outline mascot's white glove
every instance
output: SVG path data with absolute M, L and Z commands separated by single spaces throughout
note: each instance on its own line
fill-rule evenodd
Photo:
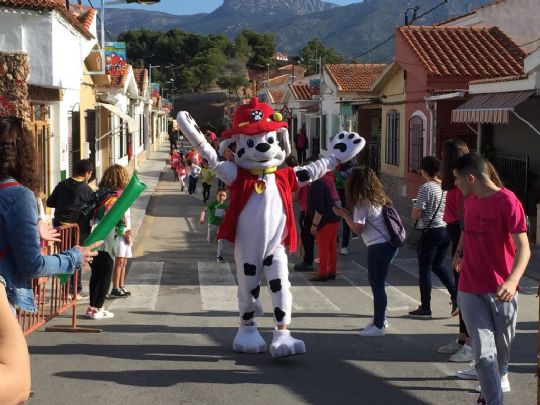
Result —
M 195 148 L 199 148 L 203 143 L 207 142 L 204 135 L 193 118 L 188 111 L 180 111 L 177 115 L 177 122 L 183 133 L 188 139 Z
M 297 166 L 295 170 L 300 187 L 319 179 L 326 173 L 334 169 L 339 164 L 350 160 L 356 156 L 364 147 L 367 142 L 360 135 L 354 132 L 350 132 L 342 131 L 334 136 L 330 141 L 329 154 L 315 161 L 303 166 Z
M 340 163 L 345 162 L 350 160 L 358 154 L 364 147 L 366 143 L 365 139 L 358 134 L 354 132 L 350 132 L 342 131 L 333 137 L 330 143 L 330 155 L 335 156 Z
M 220 162 L 217 154 L 214 148 L 207 141 L 204 135 L 190 113 L 186 111 L 180 111 L 177 115 L 177 121 L 180 128 L 189 141 L 203 157 L 207 160 L 208 164 L 216 173 L 217 177 L 229 185 L 233 182 L 237 175 L 237 170 L 236 165 L 232 162 Z

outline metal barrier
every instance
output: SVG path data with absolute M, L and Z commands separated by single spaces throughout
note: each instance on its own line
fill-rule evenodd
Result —
M 37 311 L 35 312 L 28 312 L 18 309 L 17 314 L 19 322 L 25 337 L 42 326 L 52 319 L 71 310 L 71 325 L 67 326 L 55 326 L 47 327 L 44 331 L 85 332 L 101 332 L 101 329 L 91 328 L 82 328 L 77 326 L 77 294 L 70 294 L 69 289 L 70 285 L 69 281 L 63 284 L 57 275 L 49 277 L 43 277 L 32 280 L 32 284 Z M 62 252 L 71 248 L 79 244 L 79 228 L 77 224 L 70 224 L 56 228 L 60 233 L 60 241 L 48 246 L 43 249 L 44 254 L 54 254 Z M 73 275 L 73 285 L 77 286 L 78 278 L 78 273 L 76 270 Z

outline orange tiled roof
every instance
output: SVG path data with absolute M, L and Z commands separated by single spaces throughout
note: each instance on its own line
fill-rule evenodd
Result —
M 143 95 L 145 92 L 148 85 L 148 70 L 146 69 L 135 69 L 134 67 L 133 71 L 137 85 L 139 90 L 139 94 Z
M 79 22 L 88 30 L 91 26 L 91 25 L 94 20 L 97 11 L 93 8 L 76 4 L 70 4 L 70 12 L 75 15 Z
M 297 100 L 312 100 L 312 94 L 310 86 L 306 84 L 302 84 L 300 85 L 290 85 L 289 87 L 294 96 Z
M 66 8 L 66 2 L 63 0 L 0 0 L 0 6 L 22 9 L 56 11 L 60 13 L 71 25 L 85 37 L 88 39 L 93 39 L 94 37 L 88 30 L 92 20 L 87 21 L 91 17 L 93 20 L 95 13 L 95 9 L 93 13 L 88 12 L 88 16 L 82 22 Z
M 270 80 L 266 80 L 266 84 L 267 82 L 269 86 L 277 86 L 282 84 L 286 84 L 289 80 L 289 75 L 281 75 L 268 79 Z
M 270 96 L 272 104 L 273 103 L 278 104 L 282 102 L 286 91 L 279 89 L 276 90 L 269 90 L 268 92 Z
M 397 35 L 402 37 L 430 76 L 435 77 L 470 78 L 475 79 L 519 75 L 523 73 L 523 61 L 527 54 L 497 27 L 486 28 L 468 27 L 411 26 L 410 26 L 397 27 Z
M 329 64 L 324 66 L 325 70 L 336 85 L 338 90 L 344 92 L 368 92 L 373 84 L 381 74 L 386 65 L 382 64 Z
M 493 0 L 492 2 L 484 4 L 469 11 L 469 12 L 449 18 L 438 23 L 436 25 L 440 26 L 441 25 L 445 25 L 453 21 L 455 21 L 464 17 L 475 14 L 478 10 L 485 8 L 490 7 L 495 5 L 507 1 L 505 0 Z
M 469 82 L 470 85 L 481 84 L 497 83 L 502 82 L 514 81 L 526 79 L 528 78 L 528 74 L 522 74 L 518 75 L 509 76 L 490 78 L 486 79 L 474 80 Z

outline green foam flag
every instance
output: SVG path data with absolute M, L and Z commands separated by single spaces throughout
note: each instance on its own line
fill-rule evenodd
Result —
M 140 194 L 145 190 L 147 186 L 139 181 L 138 177 L 135 171 L 128 185 L 121 194 L 118 199 L 83 243 L 82 246 L 88 246 L 93 243 L 104 239 L 113 229 Z M 67 274 L 57 275 L 61 282 L 65 284 L 71 275 Z

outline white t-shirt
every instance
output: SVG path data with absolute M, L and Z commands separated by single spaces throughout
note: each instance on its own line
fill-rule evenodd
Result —
M 363 206 L 358 203 L 354 207 L 353 220 L 356 223 L 364 225 L 363 231 L 361 235 L 366 246 L 370 246 L 376 244 L 384 243 L 390 240 L 390 236 L 387 230 L 382 213 L 382 206 Z

